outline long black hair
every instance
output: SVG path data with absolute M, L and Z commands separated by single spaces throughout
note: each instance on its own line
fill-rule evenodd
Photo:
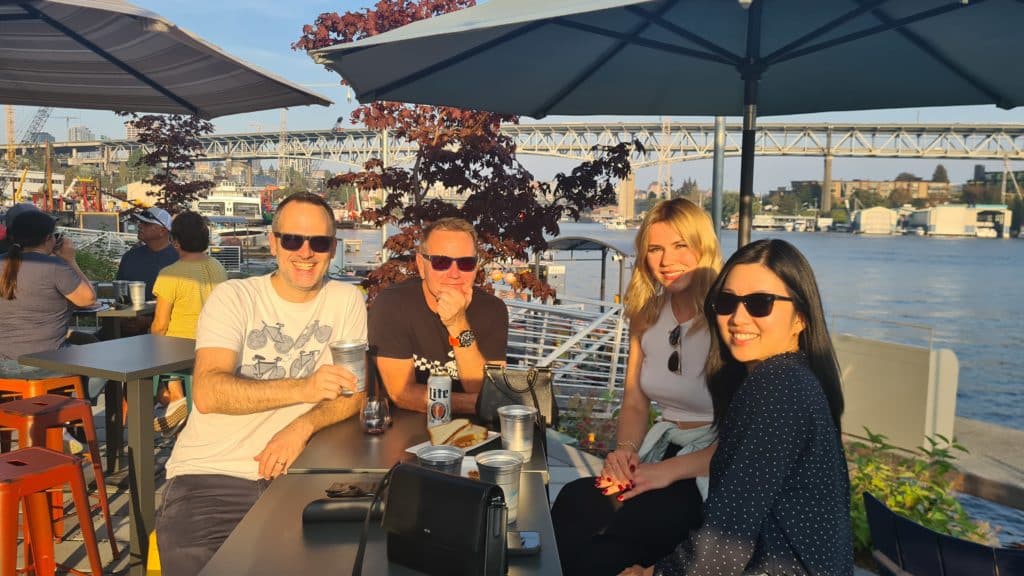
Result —
M 768 268 L 785 284 L 796 309 L 802 316 L 805 326 L 799 336 L 799 348 L 807 356 L 811 370 L 817 378 L 826 397 L 837 431 L 841 430 L 840 422 L 844 407 L 840 371 L 827 327 L 816 280 L 810 265 L 802 254 L 788 242 L 776 239 L 765 239 L 747 244 L 729 258 L 710 290 L 704 303 L 704 312 L 711 335 L 711 348 L 706 367 L 707 380 L 714 407 L 714 425 L 719 426 L 723 420 L 734 393 L 738 390 L 747 374 L 745 366 L 734 358 L 722 341 L 715 312 L 712 305 L 733 268 L 738 265 L 761 264 Z
M 6 260 L 6 264 L 0 278 L 0 298 L 8 300 L 14 300 L 17 287 L 17 279 L 24 250 L 38 247 L 43 244 L 55 229 L 55 222 L 52 217 L 45 213 L 37 210 L 20 213 L 11 224 L 8 230 L 10 245 Z

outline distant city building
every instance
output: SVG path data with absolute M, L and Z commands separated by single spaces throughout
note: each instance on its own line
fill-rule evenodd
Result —
M 125 133 L 125 140 L 137 141 L 139 136 L 139 131 L 132 121 L 128 121 L 124 123 Z
M 71 126 L 68 130 L 68 140 L 71 142 L 87 142 L 96 140 L 94 133 L 87 126 L 81 125 Z
M 35 144 L 46 143 L 52 143 L 56 141 L 54 136 L 47 132 L 36 132 L 29 135 L 28 141 Z
M 888 180 L 884 181 L 866 180 L 833 180 L 831 194 L 833 205 L 842 204 L 857 191 L 876 193 L 883 198 L 888 198 L 894 191 L 907 191 L 912 199 L 924 199 L 949 196 L 953 188 L 948 182 L 933 182 L 924 180 L 912 181 L 902 181 Z M 795 191 L 810 188 L 811 194 L 820 198 L 822 182 L 816 181 L 791 181 L 791 189 Z

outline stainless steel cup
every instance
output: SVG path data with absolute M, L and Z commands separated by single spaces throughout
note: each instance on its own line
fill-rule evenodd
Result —
M 536 419 L 537 408 L 523 405 L 511 405 L 498 408 L 503 449 L 519 452 L 526 461 L 532 457 L 533 436 Z
M 330 344 L 331 353 L 334 365 L 347 367 L 357 378 L 356 391 L 361 392 L 366 389 L 366 360 L 367 342 L 363 340 L 341 340 Z M 354 393 L 345 388 L 341 395 L 350 396 Z
M 518 500 L 520 485 L 520 475 L 522 471 L 524 460 L 522 456 L 517 452 L 506 450 L 494 450 L 482 453 L 476 456 L 477 463 L 481 481 L 496 484 L 501 488 L 504 494 L 508 511 L 508 524 L 514 524 L 517 519 Z
M 442 472 L 455 475 L 460 475 L 464 456 L 464 451 L 458 447 L 441 445 L 443 446 L 427 446 L 417 451 L 417 459 L 420 466 Z
M 131 300 L 130 301 L 129 281 L 123 280 L 114 280 L 113 282 L 114 293 L 114 297 L 117 304 L 130 304 Z
M 141 308 L 145 305 L 146 297 L 146 286 L 145 282 L 139 281 L 131 281 L 129 284 L 129 294 L 131 302 L 134 308 Z

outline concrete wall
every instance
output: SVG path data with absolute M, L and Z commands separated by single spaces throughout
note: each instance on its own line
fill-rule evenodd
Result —
M 909 449 L 928 445 L 924 437 L 939 435 L 952 439 L 954 435 L 955 409 L 959 367 L 955 354 L 949 349 L 932 349 L 870 340 L 842 334 L 833 336 L 833 340 L 842 373 L 845 403 L 843 429 L 846 434 L 863 437 L 865 426 L 875 433 L 885 434 L 892 445 Z

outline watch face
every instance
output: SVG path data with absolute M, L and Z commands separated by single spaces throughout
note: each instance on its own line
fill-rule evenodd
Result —
M 476 339 L 474 333 L 470 330 L 465 330 L 459 334 L 458 338 L 460 347 L 469 347 L 474 343 Z

